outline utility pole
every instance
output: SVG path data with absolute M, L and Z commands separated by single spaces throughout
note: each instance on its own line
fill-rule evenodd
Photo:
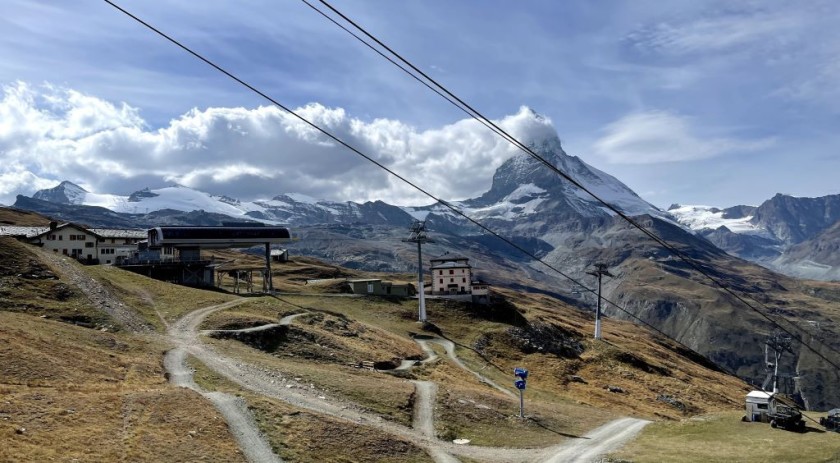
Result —
M 602 299 L 601 295 L 602 289 L 602 276 L 615 277 L 607 269 L 606 264 L 600 263 L 596 263 L 594 271 L 586 272 L 587 274 L 598 277 L 598 297 L 595 320 L 595 331 L 594 338 L 601 340 L 601 309 Z
M 419 302 L 419 308 L 418 321 L 423 322 L 427 321 L 425 302 L 423 268 L 422 253 L 421 246 L 425 243 L 433 243 L 434 241 L 428 238 L 425 226 L 425 221 L 416 220 L 411 224 L 409 238 L 403 240 L 403 242 L 408 242 L 417 243 L 418 261 L 418 280 Z

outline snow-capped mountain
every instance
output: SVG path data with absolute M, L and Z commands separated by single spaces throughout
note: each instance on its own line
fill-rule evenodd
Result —
M 840 195 L 832 195 L 816 198 L 804 198 L 779 194 L 757 206 L 739 206 L 723 209 L 706 206 L 689 206 L 673 205 L 668 211 L 683 224 L 731 254 L 756 262 L 778 271 L 794 276 L 822 279 L 833 279 L 840 273 L 840 252 L 832 248 L 827 236 L 836 236 L 836 232 L 826 233 L 840 225 Z
M 521 216 L 542 212 L 550 209 L 554 212 L 566 212 L 591 217 L 610 216 L 614 214 L 591 196 L 547 168 L 539 161 L 524 153 L 518 153 L 500 166 L 494 175 L 491 189 L 478 198 L 464 201 L 461 204 L 480 218 L 503 218 L 511 220 Z M 628 215 L 650 214 L 661 217 L 667 216 L 662 211 L 640 198 L 635 192 L 615 178 L 587 164 L 577 157 L 566 154 L 556 136 L 529 145 L 534 152 L 598 196 Z
M 263 200 L 243 201 L 225 196 L 217 196 L 178 185 L 156 189 L 144 189 L 125 196 L 92 193 L 66 180 L 54 188 L 38 191 L 32 198 L 59 204 L 96 206 L 127 214 L 147 214 L 155 211 L 172 210 L 185 212 L 200 211 L 226 215 L 236 219 L 299 225 L 321 223 L 350 223 L 389 224 L 407 226 L 413 218 L 424 218 L 431 214 L 451 220 L 459 220 L 448 208 L 438 205 L 419 207 L 395 207 L 381 201 L 361 203 L 318 200 L 301 194 L 287 193 Z M 538 161 L 523 153 L 506 161 L 495 173 L 491 189 L 480 197 L 451 203 L 468 215 L 478 220 L 517 222 L 532 216 L 599 218 L 609 217 L 614 214 L 587 194 L 547 169 Z M 639 197 L 628 187 L 613 177 L 564 152 L 557 137 L 531 144 L 533 150 L 603 199 L 629 215 L 649 214 L 670 220 L 668 215 Z

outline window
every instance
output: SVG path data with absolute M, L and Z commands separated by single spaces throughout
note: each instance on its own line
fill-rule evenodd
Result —
M 768 408 L 768 404 L 757 404 L 757 408 L 763 410 L 767 410 Z
M 462 278 L 462 283 L 465 283 L 466 282 L 466 278 Z
M 70 235 L 69 236 L 69 240 L 74 241 L 75 241 L 76 237 L 77 236 L 72 234 Z
M 64 249 L 62 250 L 64 255 L 67 255 L 68 254 L 68 250 L 66 249 Z
M 454 283 L 454 278 L 450 278 L 450 283 Z
M 439 275 L 443 275 L 443 270 L 439 270 Z
M 86 248 L 90 248 L 94 247 L 94 243 L 92 242 L 86 242 L 85 245 Z
M 443 283 L 443 279 L 440 279 L 439 282 L 442 286 Z
M 367 291 L 370 295 L 371 294 L 374 292 L 374 287 L 373 283 L 368 283 L 367 287 Z
M 103 238 L 98 238 L 97 241 L 101 243 L 104 243 L 105 241 L 105 239 Z
M 62 235 L 58 235 L 58 240 L 62 240 L 63 238 L 63 236 Z
M 451 275 L 454 274 L 454 270 L 449 270 L 449 274 Z

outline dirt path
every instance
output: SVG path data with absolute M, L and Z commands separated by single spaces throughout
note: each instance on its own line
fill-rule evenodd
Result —
M 269 444 L 259 431 L 258 427 L 246 405 L 242 399 L 232 395 L 219 392 L 208 392 L 203 390 L 194 382 L 192 370 L 186 366 L 187 351 L 180 347 L 169 350 L 164 357 L 164 365 L 169 375 L 170 382 L 175 385 L 192 389 L 211 401 L 224 417 L 240 448 L 248 461 L 252 463 L 279 463 L 283 461 L 274 454 Z
M 608 423 L 586 434 L 583 439 L 572 440 L 565 445 L 556 453 L 544 461 L 544 463 L 588 463 L 596 461 L 601 456 L 618 449 L 638 434 L 650 421 L 631 418 L 622 418 Z
M 69 257 L 49 252 L 36 248 L 38 255 L 63 277 L 83 292 L 91 302 L 95 308 L 107 314 L 119 325 L 127 331 L 138 333 L 152 333 L 155 329 L 133 310 L 126 306 L 106 288 L 96 280 L 87 275 L 73 259 Z
M 449 359 L 460 368 L 474 375 L 480 382 L 488 385 L 508 396 L 512 398 L 518 399 L 518 395 L 510 390 L 499 385 L 493 381 L 465 365 L 457 355 L 455 351 L 455 345 L 452 341 L 438 337 L 428 336 L 417 336 L 413 338 L 427 354 L 429 356 L 424 362 L 432 361 L 438 357 L 427 343 L 435 343 L 443 346 Z
M 435 439 L 434 418 L 434 406 L 437 387 L 435 383 L 428 381 L 411 381 L 415 386 L 415 402 L 412 423 L 412 427 L 431 439 Z M 433 447 L 428 449 L 428 453 L 436 463 L 456 463 L 459 461 L 451 455 L 438 448 Z
M 214 312 L 232 307 L 244 300 L 238 300 L 193 311 L 170 326 L 169 339 L 179 347 L 168 361 L 168 365 L 177 365 L 178 356 L 188 354 L 194 356 L 212 370 L 228 380 L 252 392 L 287 403 L 293 406 L 329 416 L 358 426 L 371 427 L 405 440 L 425 449 L 436 462 L 443 463 L 458 462 L 452 455 L 488 462 L 522 463 L 546 460 L 567 451 L 567 447 L 580 448 L 576 441 L 569 441 L 559 445 L 538 449 L 522 449 L 460 445 L 438 440 L 434 436 L 433 413 L 433 395 L 422 392 L 427 398 L 418 397 L 418 400 L 428 403 L 418 418 L 418 429 L 413 429 L 384 419 L 380 416 L 366 411 L 358 405 L 332 397 L 314 388 L 277 381 L 278 373 L 221 354 L 212 347 L 201 342 L 197 328 L 206 317 Z M 194 385 L 191 372 L 173 368 L 170 374 L 173 382 Z M 249 427 L 258 434 L 252 421 L 232 418 L 234 424 L 244 429 Z M 454 344 L 449 348 L 444 344 L 446 350 L 454 355 Z M 554 462 L 566 460 L 562 459 L 547 460 Z M 584 444 L 584 450 L 588 452 L 589 447 Z M 206 396 L 212 401 L 214 396 Z M 224 404 L 218 404 L 221 410 Z

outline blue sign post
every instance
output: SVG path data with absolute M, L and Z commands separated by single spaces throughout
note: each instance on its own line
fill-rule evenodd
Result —
M 528 370 L 517 366 L 514 370 L 514 374 L 517 378 L 514 382 L 515 387 L 519 390 L 520 398 L 520 418 L 524 418 L 524 391 L 527 385 Z

